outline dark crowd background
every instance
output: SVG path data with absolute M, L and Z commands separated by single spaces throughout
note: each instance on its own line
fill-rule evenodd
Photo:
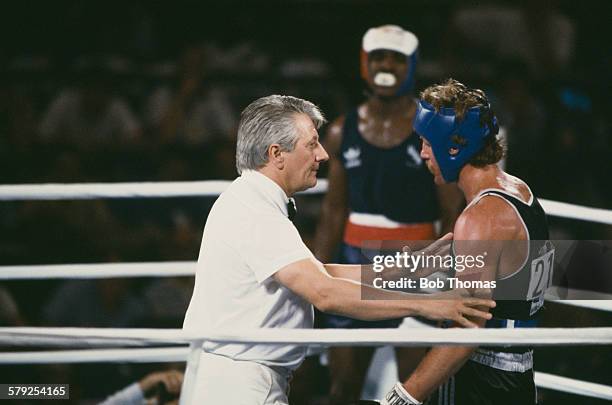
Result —
M 609 176 L 612 171 L 609 101 L 612 65 L 609 43 L 612 37 L 607 1 L 390 1 L 340 0 L 244 1 L 227 0 L 222 2 L 137 2 L 30 1 L 5 3 L 0 19 L 0 184 L 203 180 L 235 178 L 234 145 L 239 112 L 254 99 L 269 94 L 289 94 L 315 101 L 331 120 L 364 98 L 364 87 L 359 77 L 360 38 L 369 27 L 392 23 L 413 31 L 420 38 L 417 90 L 450 77 L 486 91 L 503 127 L 508 145 L 507 170 L 527 181 L 538 197 L 612 210 L 612 191 Z M 0 202 L 0 265 L 196 260 L 203 226 L 213 197 L 72 201 L 26 201 Z M 1 325 L 112 327 L 180 327 L 191 294 L 192 278 L 3 281 L 0 287 Z M 88 364 L 41 366 L 0 366 L 0 382 L 70 382 L 72 402 L 100 399 L 155 369 L 169 365 Z M 537 348 L 535 369 L 608 385 L 612 379 L 609 347 Z M 610 314 L 548 304 L 542 326 L 610 326 Z M 550 218 L 554 239 L 612 239 L 610 228 L 587 222 Z M 306 242 L 311 243 L 321 196 L 299 197 L 299 228 Z M 542 402 L 597 404 L 601 401 L 540 389 Z

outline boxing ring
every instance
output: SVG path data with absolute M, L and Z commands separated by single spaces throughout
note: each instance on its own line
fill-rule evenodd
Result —
M 193 361 L 204 341 L 315 346 L 370 346 L 501 345 L 505 344 L 539 346 L 612 345 L 612 327 L 505 329 L 384 329 L 349 330 L 341 329 L 296 330 L 276 329 L 186 332 L 180 329 L 52 328 L 29 327 L 0 327 L 0 346 L 21 348 L 42 347 L 54 349 L 0 353 L 0 364 L 88 363 L 93 362 L 164 362 Z M 217 196 L 229 185 L 230 181 L 107 183 L 19 185 L 0 185 L 0 201 L 35 200 L 74 200 L 112 198 L 157 198 Z M 71 278 L 160 277 L 194 276 L 196 261 L 174 261 L 169 262 L 116 263 L 12 266 L 0 266 L 0 280 Z M 535 371 L 535 382 L 538 387 L 612 401 L 612 387 Z M 542 205 L 547 215 L 595 222 L 612 225 L 612 211 L 540 199 Z M 555 295 L 547 295 L 547 300 L 595 310 L 612 312 L 612 295 L 604 300 L 556 300 Z M 317 186 L 303 193 L 309 194 L 326 192 L 326 180 L 319 180 Z M 188 403 L 183 397 L 180 403 Z

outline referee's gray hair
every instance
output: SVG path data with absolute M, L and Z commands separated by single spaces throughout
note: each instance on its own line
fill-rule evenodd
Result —
M 255 170 L 264 166 L 268 161 L 267 151 L 270 146 L 275 143 L 280 144 L 281 150 L 290 152 L 294 149 L 298 136 L 295 124 L 295 114 L 306 114 L 318 130 L 326 121 L 322 113 L 317 106 L 310 102 L 296 97 L 279 95 L 272 95 L 255 100 L 242 111 L 238 131 L 236 153 L 236 165 L 239 175 L 244 170 Z

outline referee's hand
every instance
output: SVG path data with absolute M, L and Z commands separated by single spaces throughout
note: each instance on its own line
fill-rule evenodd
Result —
M 478 318 L 487 320 L 493 317 L 488 311 L 489 308 L 494 308 L 496 305 L 495 301 L 489 299 L 475 298 L 456 298 L 451 298 L 456 292 L 450 291 L 451 294 L 443 293 L 434 294 L 421 299 L 423 305 L 421 306 L 419 315 L 432 320 L 441 321 L 450 320 L 464 327 L 478 327 L 478 325 L 467 318 Z

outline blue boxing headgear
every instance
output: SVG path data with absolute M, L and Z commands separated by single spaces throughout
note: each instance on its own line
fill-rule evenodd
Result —
M 397 94 L 398 96 L 407 94 L 412 92 L 415 82 L 415 72 L 418 56 L 418 50 L 415 50 L 412 54 L 408 56 L 409 73 L 405 80 L 402 82 L 401 86 L 398 90 Z
M 440 168 L 444 180 L 449 183 L 457 181 L 460 171 L 470 160 L 473 156 L 481 150 L 487 137 L 497 135 L 498 129 L 496 117 L 492 115 L 489 105 L 473 107 L 467 110 L 462 120 L 457 120 L 455 108 L 442 108 L 438 111 L 427 102 L 420 100 L 418 104 L 413 126 L 415 131 L 429 142 L 436 160 Z M 457 142 L 453 135 L 459 135 L 465 142 Z

